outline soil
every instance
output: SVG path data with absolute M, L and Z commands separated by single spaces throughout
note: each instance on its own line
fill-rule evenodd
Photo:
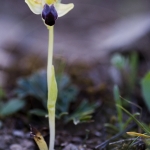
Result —
M 61 149 L 66 150 L 84 150 L 101 149 L 115 150 L 120 149 L 125 150 L 135 139 L 128 136 L 126 134 L 127 131 L 138 131 L 140 128 L 133 122 L 124 130 L 122 132 L 118 132 L 111 128 L 108 128 L 103 124 L 108 123 L 113 124 L 117 126 L 117 120 L 115 104 L 113 97 L 112 90 L 113 86 L 112 81 L 106 72 L 103 71 L 103 65 L 88 66 L 81 64 L 73 66 L 68 66 L 66 71 L 70 76 L 73 82 L 80 88 L 80 92 L 77 99 L 81 100 L 81 98 L 88 98 L 89 101 L 94 102 L 99 102 L 99 107 L 95 111 L 92 116 L 93 116 L 91 121 L 75 125 L 71 122 L 66 124 L 64 123 L 63 119 L 56 119 L 56 132 L 55 149 L 57 150 Z M 34 117 L 30 118 L 23 113 L 19 111 L 18 113 L 3 119 L 2 119 L 1 123 L 2 123 L 0 131 L 1 136 L 0 137 L 1 144 L 0 145 L 0 150 L 39 150 L 30 135 L 30 129 L 29 125 L 32 125 L 38 129 L 43 135 L 48 144 L 49 138 L 48 123 L 46 118 L 42 117 Z M 141 117 L 143 121 L 148 122 L 147 117 L 149 113 L 147 111 L 143 102 L 141 102 L 141 95 L 137 94 L 132 96 L 134 100 L 136 98 L 137 105 L 138 103 L 143 108 L 143 114 Z M 135 143 L 133 147 L 129 148 L 132 150 L 145 150 L 146 144 L 139 138 Z M 95 84 L 96 76 L 91 76 L 91 73 L 101 72 L 101 76 L 103 79 L 99 84 Z M 134 106 L 133 108 L 128 108 L 132 111 L 136 111 Z M 77 101 L 71 109 L 73 109 L 76 104 L 79 100 L 75 100 Z M 127 93 L 123 89 L 122 94 Z M 125 120 L 128 118 L 125 114 L 124 119 Z M 11 84 L 14 85 L 14 83 Z

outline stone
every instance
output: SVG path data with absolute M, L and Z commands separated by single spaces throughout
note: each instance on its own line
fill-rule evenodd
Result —
M 18 144 L 13 144 L 10 146 L 10 150 L 23 150 L 22 146 L 21 146 Z

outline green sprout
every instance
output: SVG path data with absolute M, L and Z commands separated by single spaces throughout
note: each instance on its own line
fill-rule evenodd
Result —
M 124 83 L 127 90 L 127 93 L 129 97 L 131 97 L 130 95 L 132 94 L 135 89 L 135 86 L 137 79 L 138 62 L 138 54 L 136 52 L 132 52 L 128 57 L 126 57 L 120 54 L 117 54 L 113 55 L 113 56 L 111 60 L 111 64 L 116 68 L 117 68 L 120 73 L 120 74 L 122 78 L 125 82 Z
M 48 56 L 47 71 L 47 77 L 48 93 L 48 97 L 47 104 L 49 121 L 50 129 L 50 140 L 49 145 L 50 143 L 49 150 L 53 150 L 54 149 L 55 133 L 55 107 L 57 96 L 58 91 L 57 88 L 57 83 L 56 83 L 54 67 L 52 64 L 53 55 L 54 31 L 54 25 L 57 18 L 62 16 L 69 12 L 74 6 L 72 3 L 68 4 L 63 4 L 62 5 L 61 0 L 25 0 L 25 1 L 33 13 L 37 14 L 41 14 L 43 20 L 49 32 Z
M 113 89 L 114 97 L 116 104 L 118 104 L 122 106 L 121 98 L 120 97 L 120 93 L 119 89 L 117 85 L 115 85 Z M 119 125 L 120 131 L 124 130 L 123 129 L 123 116 L 122 111 L 118 106 L 117 109 L 117 113 Z
M 106 122 L 105 127 L 110 128 L 114 131 L 117 132 L 123 132 L 133 120 L 134 122 L 135 120 L 134 118 L 141 115 L 140 114 L 140 113 L 137 112 L 131 115 L 128 116 L 130 117 L 126 120 L 123 119 L 124 114 L 123 111 L 125 111 L 121 108 L 124 108 L 123 105 L 122 99 L 123 100 L 128 103 L 132 105 L 134 105 L 140 109 L 141 108 L 137 105 L 127 100 L 122 98 L 120 92 L 119 88 L 116 84 L 113 89 L 113 93 L 116 106 L 117 114 L 117 128 L 115 123 L 115 125 L 113 124 L 107 123 Z
M 145 103 L 149 111 L 150 111 L 150 70 L 142 79 L 141 83 L 142 93 Z

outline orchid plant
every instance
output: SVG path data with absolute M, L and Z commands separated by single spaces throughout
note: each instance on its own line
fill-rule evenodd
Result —
M 54 150 L 55 132 L 55 107 L 57 96 L 57 83 L 56 83 L 54 67 L 52 64 L 53 52 L 54 33 L 54 26 L 55 22 L 58 17 L 61 17 L 68 13 L 72 8 L 73 10 L 74 4 L 72 3 L 67 4 L 63 4 L 62 5 L 61 0 L 25 0 L 25 1 L 29 7 L 32 12 L 38 15 L 39 14 L 41 14 L 42 19 L 47 28 L 49 32 L 49 36 L 48 53 L 47 73 L 47 77 L 48 93 L 48 98 L 47 102 L 48 114 L 49 121 L 50 135 L 49 150 Z

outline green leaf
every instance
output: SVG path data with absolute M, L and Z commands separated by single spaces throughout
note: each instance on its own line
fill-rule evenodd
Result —
M 78 93 L 79 93 L 77 88 L 75 87 L 77 86 L 71 85 L 67 85 L 67 87 L 65 87 L 59 92 L 58 97 L 56 108 L 56 112 L 58 116 L 58 114 L 64 112 L 68 112 L 69 110 L 70 104 L 75 101 L 75 99 Z
M 142 88 L 142 92 L 144 99 L 144 100 L 149 111 L 150 111 L 150 72 L 148 72 L 142 80 L 141 84 Z
M 117 104 L 121 106 L 122 106 L 121 100 L 120 97 L 120 93 L 119 89 L 117 85 L 115 85 L 113 89 L 114 98 L 116 103 Z M 123 120 L 122 117 L 123 119 L 122 115 L 123 117 L 122 113 L 122 109 L 119 108 L 119 107 L 115 107 L 117 108 L 117 114 L 119 125 L 120 130 L 123 130 Z
M 58 85 L 59 90 L 64 90 L 62 89 L 66 88 L 67 85 L 71 82 L 69 76 L 68 76 L 65 74 L 61 75 L 63 76 L 57 76 L 56 78 L 58 82 L 59 80 Z M 58 78 L 59 78 L 59 79 L 58 80 Z
M 117 85 L 115 85 L 113 89 L 114 98 L 117 104 L 118 104 L 118 101 L 120 104 L 120 94 L 119 89 Z
M 12 99 L 10 100 L 6 103 L 4 104 L 0 111 L 0 115 L 3 116 L 7 116 L 15 113 L 20 110 L 25 106 L 25 102 L 22 100 L 16 99 Z
M 129 78 L 130 90 L 133 91 L 133 89 L 134 89 L 137 78 L 137 74 L 138 62 L 138 54 L 136 52 L 132 52 L 131 56 L 130 57 L 130 73 L 131 71 Z
M 63 112 L 59 114 L 60 115 L 55 114 L 56 118 L 59 119 L 63 116 L 69 115 L 68 114 L 68 112 Z
M 75 118 L 72 119 L 74 124 L 77 125 L 79 123 L 87 122 L 91 121 L 92 115 L 87 115 L 83 116 Z
M 84 100 L 79 106 L 76 111 L 67 118 L 66 122 L 70 122 L 68 121 L 73 120 L 74 123 L 77 124 L 81 122 L 89 121 L 92 117 L 91 115 L 99 105 L 98 103 L 90 103 L 86 100 Z
M 40 116 L 44 116 L 49 113 L 45 111 L 40 109 L 34 109 L 28 112 L 31 113 L 29 114 Z
M 5 92 L 0 86 L 0 98 L 3 98 L 5 96 Z
M 17 87 L 14 91 L 14 95 L 15 94 L 21 99 L 22 99 L 28 96 L 33 96 L 31 97 L 35 98 L 40 101 L 43 105 L 46 112 L 47 106 L 47 84 L 46 75 L 46 71 L 39 71 L 30 76 L 25 78 L 20 78 L 17 82 Z M 59 90 L 58 95 L 56 106 L 56 116 L 59 118 L 68 112 L 69 112 L 69 110 L 71 103 L 75 101 L 77 96 L 79 92 L 79 89 L 72 83 L 70 77 L 66 74 L 64 73 L 56 77 L 58 83 L 59 80 L 58 86 Z
M 55 75 L 54 66 L 52 65 L 51 69 L 51 73 L 49 74 L 48 72 L 49 77 L 47 77 L 51 79 L 48 80 L 48 89 L 49 87 L 48 92 L 48 103 L 47 101 L 48 105 L 48 111 L 52 110 L 50 109 L 53 108 L 51 109 L 55 108 L 55 106 L 57 98 L 57 92 L 58 94 L 56 79 L 55 80 Z
M 114 132 L 119 132 L 118 126 L 117 128 L 115 125 L 109 123 L 105 123 L 104 126 L 104 127 L 111 128 L 109 129 L 116 131 Z
M 116 55 L 115 53 L 111 59 L 111 62 L 115 67 L 119 69 L 123 69 L 128 63 L 128 60 L 124 57 L 121 55 L 117 53 Z
M 136 112 L 138 113 L 133 114 L 133 117 L 131 117 L 129 117 L 126 121 L 123 126 L 123 129 L 128 128 L 126 127 L 130 124 L 129 123 L 134 119 L 132 118 L 138 116 L 140 116 L 140 113 Z
M 33 75 L 26 78 L 22 78 L 17 81 L 17 87 L 14 92 L 18 97 L 23 98 L 29 96 L 34 96 L 38 101 L 39 99 L 41 103 L 42 102 L 44 107 L 46 108 L 47 94 L 47 85 L 46 76 L 46 72 L 42 71 L 38 72 L 34 74 Z
M 148 134 L 150 134 L 150 129 L 149 129 L 142 123 L 136 119 L 134 115 L 133 115 L 127 110 L 121 106 L 119 105 L 115 105 L 120 108 L 133 119 L 142 130 Z

